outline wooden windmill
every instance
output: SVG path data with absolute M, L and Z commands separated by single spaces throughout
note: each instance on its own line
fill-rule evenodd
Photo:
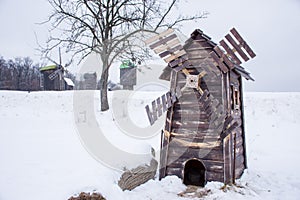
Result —
M 69 63 L 64 66 L 62 64 L 61 52 L 59 48 L 59 63 L 49 58 L 48 59 L 52 62 L 56 64 L 48 66 L 40 68 L 40 70 L 44 76 L 44 86 L 45 90 L 65 90 L 66 88 L 66 84 L 74 86 L 74 83 L 69 79 L 65 77 L 65 76 L 67 72 L 67 66 L 71 63 Z
M 170 73 L 170 91 L 153 101 L 151 106 L 146 105 L 146 110 L 151 126 L 167 110 L 165 126 L 162 134 L 159 177 L 162 178 L 169 175 L 175 175 L 183 179 L 184 184 L 204 186 L 207 181 L 220 181 L 226 183 L 233 183 L 235 179 L 240 177 L 247 166 L 246 157 L 242 87 L 242 77 L 253 80 L 248 72 L 241 65 L 241 59 L 248 61 L 249 57 L 254 58 L 255 54 L 234 28 L 225 36 L 226 40 L 221 40 L 220 45 L 215 44 L 208 36 L 198 29 L 193 32 L 188 40 L 182 45 L 173 30 L 169 29 L 145 41 L 168 65 L 172 69 Z

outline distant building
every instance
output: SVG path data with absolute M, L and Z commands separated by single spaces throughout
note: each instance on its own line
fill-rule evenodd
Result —
M 137 79 L 137 69 L 135 65 L 129 60 L 124 60 L 120 66 L 120 84 L 123 85 L 123 89 L 128 90 L 133 90 L 134 85 L 136 85 Z
M 78 85 L 77 89 L 82 90 L 96 90 L 97 88 L 97 76 L 96 72 L 92 73 L 91 72 L 89 73 L 84 73 L 82 77 L 81 75 L 79 82 L 78 80 Z
M 69 78 L 64 77 L 64 70 L 62 67 L 62 66 L 55 65 L 52 65 L 48 66 L 42 67 L 41 66 L 40 71 L 43 75 L 42 86 L 44 90 L 55 90 L 59 91 L 66 90 L 71 90 L 74 88 L 74 84 L 72 80 Z

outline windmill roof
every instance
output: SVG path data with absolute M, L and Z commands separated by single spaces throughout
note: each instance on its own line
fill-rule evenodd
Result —
M 184 48 L 189 48 L 191 44 L 195 41 L 199 41 L 204 42 L 209 45 L 212 49 L 212 51 L 214 51 L 213 48 L 217 46 L 217 44 L 211 40 L 211 39 L 208 35 L 204 34 L 202 30 L 198 29 L 196 29 L 191 35 L 189 39 L 187 39 L 184 45 Z M 239 74 L 247 80 L 251 80 L 253 81 L 255 80 L 251 77 L 249 72 L 245 70 L 246 69 L 239 65 L 237 65 L 235 63 L 233 71 L 234 69 L 234 71 Z M 170 79 L 171 69 L 170 67 L 166 67 L 163 71 L 161 75 L 160 74 L 160 79 L 169 81 L 168 80 Z M 223 64 L 227 65 L 226 63 Z M 231 60 L 231 58 L 228 59 Z
M 55 69 L 58 67 L 55 65 L 48 65 L 50 66 L 45 66 L 40 68 L 40 71 L 43 71 Z

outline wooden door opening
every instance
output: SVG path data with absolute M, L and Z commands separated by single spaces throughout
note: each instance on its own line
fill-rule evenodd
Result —
M 201 161 L 194 159 L 187 161 L 184 168 L 184 178 L 183 183 L 186 185 L 192 185 L 204 187 L 206 183 L 205 168 L 205 167 Z

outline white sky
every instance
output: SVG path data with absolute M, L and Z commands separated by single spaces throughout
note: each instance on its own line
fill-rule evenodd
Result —
M 243 65 L 247 70 L 251 72 L 256 81 L 244 84 L 247 91 L 300 91 L 300 80 L 297 75 L 300 74 L 300 66 L 299 62 L 300 52 L 298 48 L 300 45 L 300 0 L 253 0 L 249 1 L 229 0 L 224 1 L 220 0 L 180 0 L 184 4 L 178 8 L 181 13 L 192 13 L 198 11 L 208 11 L 210 14 L 208 18 L 200 21 L 198 23 L 190 22 L 183 27 L 182 32 L 188 35 L 195 29 L 199 28 L 212 38 L 217 43 L 225 36 L 232 27 L 236 28 L 257 54 L 257 57 Z M 4 56 L 6 59 L 21 56 L 28 56 L 32 58 L 36 61 L 39 61 L 38 52 L 34 50 L 37 46 L 34 33 L 37 34 L 39 41 L 45 41 L 47 37 L 47 33 L 46 28 L 36 24 L 46 19 L 51 10 L 48 4 L 45 0 L 0 0 L 0 22 L 1 26 L 0 37 L 0 55 Z

